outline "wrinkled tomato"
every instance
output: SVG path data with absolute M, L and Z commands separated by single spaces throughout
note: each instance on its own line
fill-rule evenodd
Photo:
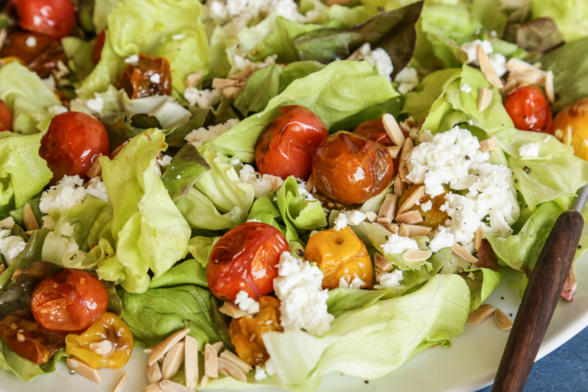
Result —
M 280 116 L 273 120 L 267 128 L 261 133 L 256 144 L 255 157 L 257 167 L 260 173 L 278 176 L 284 179 L 291 175 L 301 179 L 307 179 L 311 171 L 312 157 L 317 148 L 328 136 L 328 132 L 321 119 L 308 109 L 301 106 L 282 106 L 280 110 Z
M 67 112 L 55 116 L 51 122 L 47 133 L 43 136 L 39 150 L 40 156 L 46 160 L 49 167 L 54 173 L 53 181 L 57 181 L 65 175 L 77 175 L 84 176 L 96 158 L 109 153 L 109 139 L 104 125 L 97 119 L 87 114 L 75 112 Z
M 348 205 L 361 203 L 383 191 L 390 182 L 394 173 L 394 165 L 393 160 L 386 147 L 374 141 L 346 132 L 337 132 L 329 137 L 327 141 L 320 146 L 313 159 L 313 168 L 312 173 L 315 186 L 321 193 L 338 202 Z
M 254 222 L 248 222 L 239 225 L 228 232 L 220 238 L 214 246 L 209 257 L 207 276 L 209 287 L 212 293 L 220 299 L 234 301 L 238 293 L 242 290 L 248 293 L 250 297 L 256 299 L 261 295 L 265 295 L 273 292 L 273 280 L 278 275 L 277 267 L 281 254 L 289 249 L 288 243 L 279 230 L 267 224 Z
M 101 53 L 104 46 L 106 37 L 106 33 L 104 29 L 103 31 L 99 33 L 96 37 L 96 38 L 93 49 L 92 57 L 94 64 L 98 63 L 101 57 Z
M 0 100 L 0 131 L 12 131 L 13 127 L 13 118 L 12 113 L 4 101 Z
M 542 91 L 535 87 L 529 86 L 524 86 L 516 89 L 509 94 L 504 105 L 507 111 L 514 123 L 517 129 L 541 132 L 551 132 L 553 119 L 549 105 Z
M 71 0 L 16 0 L 16 9 L 19 20 L 20 27 L 26 30 L 43 34 L 53 38 L 59 39 L 71 34 L 75 27 L 76 23 L 76 18 L 74 6 Z
M 375 141 L 385 146 L 392 146 L 393 143 L 388 135 L 385 130 L 383 123 L 381 119 L 375 119 L 366 121 L 360 124 L 354 129 L 353 133 L 365 138 Z
M 116 81 L 115 86 L 120 89 L 124 89 L 130 98 L 140 98 L 157 95 L 171 95 L 171 72 L 168 60 L 162 57 L 150 56 L 139 54 L 137 62 L 126 65 Z
M 40 326 L 49 330 L 69 332 L 77 332 L 85 330 L 99 317 L 106 312 L 108 301 L 108 294 L 103 284 L 94 276 L 87 272 L 79 270 L 66 270 L 58 274 L 44 279 L 34 290 L 31 301 L 31 310 L 35 319 Z

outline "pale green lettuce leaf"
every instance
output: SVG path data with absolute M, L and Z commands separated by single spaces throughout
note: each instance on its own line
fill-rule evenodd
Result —
M 187 284 L 197 285 L 203 287 L 208 287 L 206 271 L 205 267 L 195 259 L 190 259 L 176 265 L 159 277 L 152 280 L 150 284 L 150 288 L 155 288 L 175 286 Z
M 60 351 L 51 358 L 48 363 L 42 365 L 38 365 L 28 360 L 21 357 L 6 346 L 2 340 L 0 340 L 0 369 L 9 371 L 23 381 L 29 381 L 38 376 L 53 372 L 55 369 L 56 363 L 65 358 L 67 355 L 64 350 Z
M 466 271 L 466 275 L 464 278 L 470 289 L 471 295 L 471 304 L 470 309 L 472 311 L 478 308 L 498 286 L 502 277 L 502 272 L 486 268 L 477 268 Z
M 213 237 L 197 236 L 190 239 L 188 246 L 188 250 L 194 259 L 204 268 L 206 268 L 208 264 L 209 256 L 215 243 L 221 237 Z
M 109 14 L 114 8 L 121 0 L 95 0 L 94 7 L 93 17 L 93 21 L 95 28 L 97 32 L 101 32 L 107 28 L 107 18 Z
M 79 38 L 71 36 L 73 37 L 66 37 L 61 40 L 62 45 L 65 52 L 69 59 L 68 64 L 73 73 L 76 82 L 81 82 L 91 72 L 94 67 L 93 57 L 94 41 L 85 41 Z
M 533 17 L 547 17 L 551 18 L 555 21 L 565 40 L 569 42 L 588 36 L 588 3 L 583 0 L 533 0 L 531 6 L 531 12 Z

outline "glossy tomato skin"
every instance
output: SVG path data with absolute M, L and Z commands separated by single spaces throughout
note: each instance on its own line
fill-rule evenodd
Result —
M 95 41 L 92 54 L 92 58 L 95 65 L 98 63 L 101 57 L 101 53 L 105 43 L 106 33 L 104 29 L 103 31 L 98 34 Z
M 46 278 L 35 288 L 31 300 L 31 310 L 37 323 L 44 328 L 55 331 L 72 332 L 77 332 L 85 330 L 98 318 L 106 312 L 108 304 L 108 295 L 104 286 L 96 277 L 85 271 L 69 269 L 53 276 Z
M 115 86 L 120 89 L 124 89 L 130 98 L 140 98 L 157 95 L 170 95 L 172 88 L 172 78 L 170 65 L 167 59 L 163 57 L 150 56 L 139 53 L 137 63 L 127 64 L 117 79 Z
M 12 131 L 13 127 L 13 117 L 11 112 L 7 105 L 6 105 L 4 101 L 0 100 L 0 131 Z
M 548 103 L 544 95 L 538 88 L 531 86 L 524 86 L 516 89 L 509 94 L 504 105 L 515 125 L 516 129 L 541 132 L 552 132 L 552 122 L 553 124 L 552 114 Z
M 337 132 L 329 137 L 327 141 L 321 145 L 314 155 L 312 176 L 315 186 L 321 193 L 338 202 L 347 205 L 359 204 L 374 196 L 386 188 L 392 179 L 394 172 L 394 162 L 386 147 L 374 141 L 346 132 Z
M 385 146 L 392 146 L 393 143 L 388 135 L 385 130 L 383 123 L 381 119 L 372 119 L 364 122 L 360 124 L 354 129 L 353 133 L 357 135 L 377 142 Z
M 255 156 L 256 164 L 260 173 L 278 176 L 284 179 L 291 175 L 301 179 L 307 179 L 311 173 L 312 156 L 318 147 L 328 136 L 328 132 L 323 122 L 310 110 L 301 106 L 282 106 L 280 110 L 280 116 L 273 120 L 259 137 L 256 145 Z
M 85 176 L 88 169 L 99 155 L 109 155 L 109 139 L 104 125 L 97 119 L 87 114 L 75 112 L 66 112 L 53 117 L 47 132 L 42 138 L 39 152 L 41 157 L 45 159 L 54 176 L 53 180 L 57 181 L 65 175 L 76 175 Z
M 71 0 L 16 0 L 16 10 L 18 15 L 20 27 L 26 30 L 43 34 L 58 39 L 62 38 L 71 34 L 75 27 L 76 23 L 76 18 L 74 6 Z
M 267 224 L 254 222 L 249 222 L 238 225 L 220 238 L 214 246 L 210 254 L 207 275 L 207 279 L 210 291 L 219 299 L 234 301 L 239 291 L 246 291 L 250 297 L 256 299 L 260 296 L 270 294 L 273 290 L 273 281 L 278 273 L 277 267 L 282 253 L 289 250 L 289 244 L 279 230 Z

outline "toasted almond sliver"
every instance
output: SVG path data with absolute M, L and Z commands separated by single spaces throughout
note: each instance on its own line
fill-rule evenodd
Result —
M 490 84 L 499 89 L 503 88 L 504 86 L 501 80 L 497 75 L 491 63 L 490 62 L 482 44 L 479 44 L 476 51 L 479 64 L 480 64 L 480 68 L 485 77 Z
M 395 194 L 398 198 L 399 197 L 403 194 L 404 188 L 404 186 L 401 178 L 399 177 L 401 176 L 396 176 L 394 181 L 393 190 L 394 196 Z
M 423 236 L 428 234 L 432 231 L 431 227 L 416 225 L 405 224 L 401 224 L 399 230 L 399 234 L 401 230 L 407 233 L 406 236 L 412 237 Z
M 478 259 L 471 254 L 468 250 L 456 242 L 454 245 L 452 245 L 450 249 L 454 252 L 453 253 L 465 260 L 469 262 L 474 264 L 478 262 Z
M 247 373 L 251 370 L 251 366 L 240 358 L 235 354 L 229 350 L 225 350 L 221 353 L 220 358 L 221 358 L 232 363 L 238 367 L 242 372 Z
M 129 374 L 126 372 L 125 371 L 115 386 L 113 390 L 113 392 L 122 392 L 124 389 L 128 381 Z
M 403 144 L 402 150 L 400 155 L 398 171 L 398 175 L 402 180 L 406 180 L 409 173 L 407 162 L 408 155 L 412 151 L 413 147 L 413 142 L 411 138 L 406 138 Z
M 403 259 L 408 262 L 412 262 L 423 261 L 428 260 L 432 255 L 432 251 L 430 250 L 407 250 L 403 255 Z
M 492 101 L 493 95 L 492 90 L 491 90 L 487 88 L 481 88 L 479 89 L 478 98 L 478 107 L 479 111 L 483 111 L 489 107 Z
M 30 205 L 28 203 L 24 205 L 23 210 L 23 218 L 24 224 L 27 230 L 36 230 L 40 228 L 33 211 Z
M 546 95 L 549 101 L 553 103 L 554 101 L 555 103 L 554 81 L 554 75 L 552 70 L 546 72 L 545 77 L 545 89 Z
M 401 151 L 401 146 L 391 146 L 387 147 L 389 153 L 393 159 L 396 159 L 399 155 Z
M 402 146 L 404 142 L 405 138 L 403 133 L 401 129 L 393 115 L 387 113 L 382 116 L 382 122 L 385 130 L 388 135 L 393 143 L 398 146 Z
M 387 230 L 394 234 L 398 234 L 399 232 L 399 225 L 397 225 L 397 224 L 385 221 L 386 222 L 377 222 L 381 225 Z
M 222 89 L 222 94 L 224 98 L 230 99 L 234 99 L 238 96 L 242 89 L 242 87 L 236 86 L 232 86 L 234 87 L 229 87 Z
M 489 317 L 495 310 L 492 306 L 487 304 L 483 304 L 474 311 L 469 315 L 467 321 L 467 325 L 477 325 Z
M 188 334 L 185 339 L 185 345 L 184 347 L 185 351 L 184 355 L 185 359 L 184 366 L 186 386 L 191 390 L 195 388 L 198 383 L 199 374 L 198 353 L 198 341 Z
M 217 351 L 210 344 L 206 344 L 204 348 L 204 372 L 207 377 L 212 378 L 218 378 L 218 362 Z
M 485 152 L 492 151 L 498 148 L 499 146 L 498 141 L 495 137 L 491 137 L 489 138 L 484 140 L 480 142 L 480 151 Z
M 183 361 L 184 357 L 184 344 L 186 344 L 182 341 L 175 344 L 169 351 L 164 358 L 162 366 L 162 377 L 165 379 L 169 379 L 175 376 L 181 365 Z
M 162 379 L 162 376 L 160 368 L 158 363 L 156 362 L 151 365 L 147 367 L 147 379 L 150 384 L 154 384 L 158 382 Z
M 497 325 L 500 329 L 504 331 L 509 330 L 512 328 L 513 322 L 502 310 L 498 309 L 496 309 L 494 313 L 494 319 Z
M 391 222 L 395 214 L 397 200 L 397 196 L 393 194 L 387 194 L 378 212 L 378 218 L 381 218 L 388 222 Z
M 149 384 L 151 385 L 147 385 L 143 390 L 143 392 L 163 392 L 163 391 L 158 384 Z
M 314 183 L 312 175 L 311 175 L 306 182 L 305 187 L 305 188 L 308 192 L 312 192 L 314 189 Z
M 101 175 L 102 167 L 101 169 L 100 159 L 99 159 L 102 154 L 99 154 L 94 160 L 91 165 L 86 174 L 89 178 L 93 178 L 98 176 Z
M 480 249 L 483 237 L 483 233 L 482 226 L 479 226 L 475 233 L 474 234 L 474 249 L 476 250 Z
M 411 211 L 404 212 L 404 213 L 397 216 L 396 215 L 395 221 L 398 223 L 412 224 L 416 224 L 422 222 L 423 218 L 419 211 L 413 210 L 409 210 Z
M 221 341 L 219 341 L 212 344 L 211 343 L 212 348 L 216 351 L 217 355 L 220 353 L 224 346 L 223 342 Z
M 232 318 L 240 318 L 247 315 L 247 312 L 244 311 L 238 307 L 238 306 L 231 302 L 227 301 L 226 300 L 220 308 L 219 307 L 219 312 L 228 316 Z
M 384 256 L 378 253 L 377 252 L 374 256 L 374 263 L 377 269 L 378 269 L 383 272 L 388 272 L 392 270 L 394 266 L 392 262 L 390 261 Z
M 225 89 L 231 87 L 235 87 L 239 85 L 239 81 L 231 79 L 215 78 L 214 78 L 212 82 L 212 87 L 216 89 Z
M 185 87 L 196 87 L 200 82 L 202 78 L 202 74 L 201 72 L 198 72 L 191 74 L 186 78 L 185 83 Z
M 151 365 L 161 359 L 173 346 L 184 338 L 191 330 L 187 328 L 178 331 L 171 335 L 159 344 L 153 348 L 148 360 L 148 365 Z
M 218 359 L 219 368 L 220 372 L 234 378 L 239 381 L 246 382 L 247 378 L 244 372 L 240 369 L 241 368 L 229 360 L 222 358 Z
M 74 371 L 81 376 L 97 383 L 101 383 L 101 377 L 98 371 L 92 368 L 85 363 L 75 358 L 70 357 L 65 361 L 70 370 Z
M 422 185 L 414 189 L 414 190 L 404 201 L 399 207 L 398 210 L 398 214 L 401 214 L 407 211 L 415 205 L 423 196 L 425 192 L 425 187 L 426 186 Z
M 15 225 L 15 221 L 12 216 L 7 217 L 7 218 L 0 220 L 0 229 L 7 230 L 11 230 L 13 229 Z
M 192 392 L 191 390 L 187 388 L 183 385 L 172 381 L 170 380 L 163 380 L 159 382 L 159 387 L 165 392 Z

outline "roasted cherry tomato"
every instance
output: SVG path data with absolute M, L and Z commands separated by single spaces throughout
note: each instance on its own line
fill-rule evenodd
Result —
M 232 319 L 229 330 L 231 342 L 235 348 L 237 355 L 244 361 L 252 366 L 263 365 L 269 357 L 262 339 L 263 334 L 273 331 L 283 331 L 280 322 L 280 303 L 278 299 L 270 296 L 263 296 L 259 298 L 260 311 L 252 316 L 248 316 Z
M 548 103 L 544 95 L 538 88 L 530 86 L 524 86 L 516 89 L 509 94 L 504 105 L 507 111 L 514 123 L 516 128 L 523 130 L 543 132 L 552 132 L 552 114 Z
M 337 132 L 329 137 L 326 142 L 322 144 L 316 152 L 313 159 L 313 181 L 317 189 L 325 195 L 338 202 L 347 205 L 362 203 L 384 190 L 391 180 L 394 173 L 394 165 L 393 160 L 386 147 L 374 141 L 346 132 Z
M 234 301 L 239 291 L 246 291 L 250 297 L 256 299 L 261 295 L 267 295 L 273 291 L 273 281 L 278 273 L 277 267 L 281 254 L 285 251 L 289 251 L 289 245 L 281 232 L 272 226 L 262 223 L 248 222 L 239 225 L 228 232 L 219 239 L 214 246 L 209 257 L 207 276 L 210 291 L 219 299 Z
M 381 119 L 375 119 L 366 121 L 360 124 L 354 129 L 353 133 L 363 137 L 377 142 L 385 146 L 392 146 L 393 144 L 384 127 L 383 123 Z
M 128 326 L 117 315 L 110 313 L 104 313 L 84 332 L 80 335 L 70 334 L 66 336 L 66 351 L 68 355 L 76 357 L 82 360 L 94 369 L 103 368 L 119 369 L 127 363 L 131 355 L 133 347 L 133 336 Z
M 36 321 L 43 327 L 50 330 L 69 332 L 78 332 L 84 330 L 106 311 L 108 303 L 108 294 L 103 284 L 95 277 L 87 272 L 79 270 L 66 270 L 58 274 L 44 279 L 34 290 L 31 301 L 31 310 Z
M 373 283 L 373 275 L 371 259 L 365 245 L 357 236 L 349 226 L 339 230 L 331 229 L 318 232 L 311 236 L 305 248 L 304 257 L 311 262 L 316 262 L 324 275 L 323 282 L 323 288 L 332 289 L 339 287 L 343 280 L 349 286 L 358 286 L 355 288 L 371 288 Z
M 140 98 L 157 95 L 171 95 L 171 75 L 170 66 L 168 60 L 162 57 L 150 56 L 139 54 L 137 62 L 129 64 L 125 67 L 119 76 L 115 84 L 117 88 L 124 89 L 130 98 Z
M 93 49 L 92 57 L 94 64 L 98 63 L 101 57 L 101 53 L 105 43 L 106 33 L 104 29 L 103 31 L 99 33 L 96 37 L 96 38 Z
M 53 355 L 65 347 L 65 340 L 66 334 L 62 332 L 51 331 L 41 327 L 34 320 L 28 311 L 17 311 L 6 316 L 0 323 L 0 336 L 9 349 L 24 358 L 37 364 L 46 364 Z
M 6 105 L 4 101 L 0 100 L 0 131 L 12 131 L 13 127 L 13 117 L 11 112 L 7 105 Z
M 20 27 L 26 30 L 43 34 L 58 39 L 62 38 L 71 34 L 76 24 L 76 18 L 74 6 L 71 0 L 16 0 L 16 10 L 18 15 Z
M 572 146 L 574 150 L 575 155 L 585 160 L 588 160 L 588 98 L 584 98 L 561 110 L 556 116 L 554 120 L 554 136 L 564 143 Z
M 39 152 L 41 157 L 45 159 L 49 167 L 54 173 L 54 182 L 60 179 L 65 175 L 77 175 L 84 176 L 96 158 L 102 155 L 109 155 L 109 139 L 104 125 L 97 119 L 87 114 L 75 112 L 66 112 L 53 117 L 47 132 L 42 138 Z
M 301 179 L 307 179 L 311 171 L 312 157 L 317 148 L 328 136 L 328 132 L 321 119 L 308 109 L 301 106 L 282 106 L 280 110 L 280 116 L 273 120 L 267 128 L 261 133 L 256 144 L 255 157 L 257 167 L 260 173 L 276 175 L 284 179 L 291 175 Z

